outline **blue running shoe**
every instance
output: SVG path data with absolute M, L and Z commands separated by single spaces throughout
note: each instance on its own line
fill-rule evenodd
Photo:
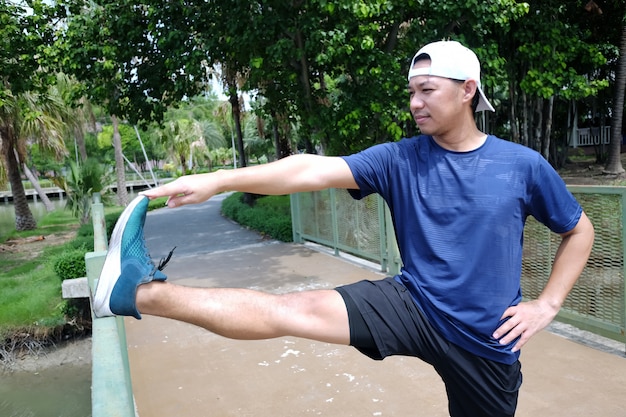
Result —
M 135 317 L 141 320 L 141 316 L 136 307 L 135 299 L 138 286 L 154 280 L 163 281 L 168 277 L 161 272 L 171 257 L 173 250 L 169 253 L 166 259 L 161 261 L 158 266 L 153 263 L 145 245 L 143 230 L 149 199 L 140 195 L 133 200 L 121 214 L 112 233 L 105 262 L 97 284 L 93 302 L 93 309 L 96 317 L 102 317 L 118 315 Z

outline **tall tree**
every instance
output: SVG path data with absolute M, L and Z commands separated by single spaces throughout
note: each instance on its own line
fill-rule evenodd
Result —
M 505 76 L 500 82 L 500 91 L 506 94 L 502 104 L 507 113 L 512 140 L 535 149 L 556 166 L 564 162 L 568 145 L 565 139 L 572 125 L 568 125 L 567 112 L 572 102 L 594 96 L 608 84 L 599 70 L 606 62 L 601 46 L 592 41 L 590 32 L 580 24 L 586 20 L 584 8 L 574 2 L 565 3 L 558 1 L 529 1 L 528 18 L 515 20 L 507 31 L 500 36 L 491 38 L 490 42 L 497 47 L 491 52 L 498 58 L 492 59 L 486 56 L 488 80 L 494 63 L 499 63 Z M 501 120 L 499 125 L 504 125 L 506 120 Z M 556 119 L 554 115 L 565 115 Z
M 619 55 L 615 80 L 614 97 L 612 109 L 611 130 L 611 139 L 609 153 L 606 166 L 603 173 L 614 175 L 623 175 L 625 171 L 622 165 L 621 158 L 621 149 L 623 137 L 622 132 L 624 108 L 624 97 L 626 93 L 626 12 L 622 21 Z
M 41 140 L 46 143 L 44 139 L 55 140 L 62 130 L 55 114 L 59 110 L 55 102 L 46 95 L 47 85 L 51 80 L 46 71 L 48 67 L 43 60 L 48 56 L 47 49 L 51 42 L 52 28 L 55 22 L 53 10 L 43 2 L 35 1 L 27 3 L 0 0 L 0 152 L 13 193 L 16 225 L 16 230 L 30 230 L 36 228 L 36 222 L 28 206 L 21 175 L 20 161 L 26 161 L 26 141 L 30 139 Z
M 154 1 L 139 3 L 128 0 L 106 0 L 95 2 L 87 2 L 70 0 L 67 4 L 70 15 L 65 26 L 60 29 L 57 44 L 60 62 L 65 71 L 85 84 L 85 94 L 89 100 L 103 107 L 117 123 L 122 119 L 135 123 L 141 121 L 162 120 L 163 114 L 169 105 L 201 90 L 203 74 L 198 68 L 204 68 L 205 56 L 195 47 L 188 24 L 195 25 L 188 14 L 196 9 L 180 3 Z M 117 175 L 118 202 L 123 205 L 127 200 L 122 149 L 114 139 Z

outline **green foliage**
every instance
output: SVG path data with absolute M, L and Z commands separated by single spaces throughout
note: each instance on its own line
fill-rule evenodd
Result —
M 167 106 L 197 93 L 203 89 L 202 81 L 207 79 L 207 54 L 196 29 L 210 26 L 198 12 L 199 4 L 163 3 L 143 3 L 140 7 L 133 0 L 99 3 L 69 0 L 64 4 L 70 18 L 58 37 L 56 45 L 58 63 L 65 72 L 72 74 L 80 81 L 85 82 L 85 92 L 90 99 L 104 106 L 109 114 L 126 117 L 133 124 L 141 120 L 160 120 Z M 210 9 L 211 4 L 205 4 L 206 9 Z
M 44 59 L 48 54 L 47 49 L 51 43 L 53 27 L 52 25 L 54 10 L 44 2 L 37 0 L 26 3 L 6 0 L 0 0 L 0 79 L 4 80 L 0 88 L 0 114 L 3 113 L 6 98 L 19 95 L 25 92 L 37 90 L 43 91 L 50 80 L 46 71 L 49 67 L 44 65 Z
M 620 26 L 625 15 L 624 2 L 613 0 L 600 3 L 604 13 L 592 14 L 580 2 L 495 0 L 486 2 L 449 0 L 352 0 L 299 2 L 231 0 L 177 3 L 120 1 L 100 2 L 69 0 L 62 5 L 67 14 L 67 25 L 60 25 L 53 56 L 62 68 L 83 82 L 87 96 L 105 108 L 106 112 L 134 122 L 154 120 L 169 123 L 164 149 L 184 173 L 189 156 L 206 165 L 214 164 L 209 151 L 196 152 L 190 145 L 197 117 L 174 112 L 175 121 L 165 111 L 173 104 L 182 104 L 182 112 L 193 97 L 208 93 L 208 79 L 215 76 L 223 81 L 227 94 L 249 91 L 262 98 L 255 111 L 267 128 L 247 143 L 246 150 L 255 159 L 267 155 L 276 138 L 280 156 L 293 151 L 292 144 L 311 153 L 321 143 L 326 154 L 348 154 L 377 143 L 414 135 L 417 129 L 407 110 L 406 75 L 408 61 L 420 45 L 440 39 L 459 40 L 475 50 L 482 63 L 484 85 L 498 113 L 485 115 L 488 131 L 507 132 L 523 124 L 539 132 L 543 126 L 533 126 L 532 113 L 547 99 L 554 103 L 554 120 L 548 115 L 542 119 L 563 137 L 567 128 L 566 101 L 598 97 L 602 107 L 609 108 L 611 99 L 605 91 L 613 79 Z M 140 161 L 138 154 L 124 146 L 129 159 Z
M 62 168 L 62 163 L 50 157 L 49 153 L 43 150 L 41 144 L 32 144 L 29 149 L 30 162 L 36 167 L 39 172 L 44 174 L 56 172 L 60 172 Z M 40 181 L 41 186 L 45 186 L 43 181 Z
M 257 231 L 274 239 L 290 243 L 293 239 L 289 196 L 266 196 L 256 199 L 253 208 L 243 202 L 243 193 L 234 193 L 228 197 L 223 201 L 221 209 L 223 215 L 244 226 Z
M 68 175 L 65 178 L 58 174 L 54 177 L 56 184 L 68 194 L 67 206 L 71 211 L 73 215 L 79 219 L 81 224 L 87 224 L 90 220 L 92 197 L 94 193 L 100 193 L 104 201 L 106 201 L 106 187 L 113 182 L 112 172 L 104 165 L 94 158 L 89 158 L 80 164 L 78 164 L 73 161 L 68 161 L 69 169 Z
M 119 131 L 124 152 L 128 151 L 128 147 L 137 143 L 136 147 L 139 147 L 136 138 L 135 132 L 132 126 L 121 123 L 119 125 Z M 109 124 L 103 126 L 101 132 L 97 134 L 97 141 L 99 149 L 111 149 L 113 145 L 113 126 Z
M 105 214 L 105 218 L 107 238 L 107 242 L 109 240 L 111 236 L 116 223 L 123 210 L 123 208 L 117 208 L 116 210 L 109 212 Z
M 83 248 L 79 249 L 69 250 L 58 256 L 54 262 L 54 271 L 61 280 L 83 277 L 86 276 L 86 271 L 85 256 L 86 250 Z
M 563 7 L 547 13 L 548 6 L 541 4 L 542 11 L 539 15 L 550 20 L 549 29 L 541 31 L 541 36 L 534 35 L 518 47 L 519 59 L 528 63 L 528 69 L 524 77 L 520 82 L 520 87 L 527 92 L 545 99 L 555 95 L 561 95 L 568 99 L 580 99 L 597 94 L 599 90 L 608 86 L 608 81 L 590 78 L 590 74 L 577 69 L 600 67 L 606 64 L 606 59 L 596 45 L 588 43 L 581 36 L 579 28 L 566 23 L 565 19 L 554 19 L 554 15 L 568 12 Z M 532 30 L 543 22 L 547 25 L 547 21 L 537 18 L 525 24 L 527 30 Z

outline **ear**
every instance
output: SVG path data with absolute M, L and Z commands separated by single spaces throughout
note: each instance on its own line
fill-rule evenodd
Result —
M 464 101 L 468 101 L 471 103 L 477 91 L 477 84 L 476 80 L 470 79 L 469 79 L 465 81 L 463 85 L 464 89 L 464 95 L 463 99 Z

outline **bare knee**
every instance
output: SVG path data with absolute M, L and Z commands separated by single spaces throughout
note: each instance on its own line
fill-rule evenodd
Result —
M 286 327 L 285 332 L 291 335 L 332 343 L 349 344 L 349 327 L 346 306 L 340 294 L 334 290 L 320 290 L 289 293 L 278 296 L 277 302 L 284 315 Z

